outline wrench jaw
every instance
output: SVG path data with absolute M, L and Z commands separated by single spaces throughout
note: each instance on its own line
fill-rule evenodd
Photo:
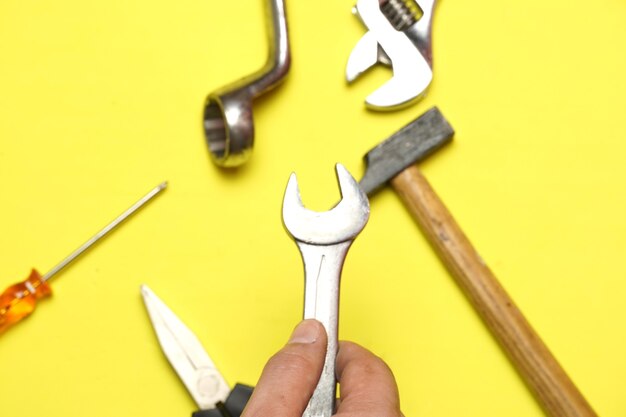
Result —
M 402 109 L 414 103 L 424 97 L 432 80 L 432 72 L 429 66 L 422 65 L 418 61 L 411 71 L 407 71 L 400 74 L 394 72 L 394 77 L 388 81 L 376 90 L 365 99 L 365 103 L 368 108 L 379 111 L 390 111 Z
M 349 57 L 346 67 L 346 79 L 348 83 L 354 82 L 357 78 L 375 65 L 380 62 L 379 55 L 379 48 L 378 43 L 372 32 L 368 31 L 356 44 Z
M 301 197 L 296 175 L 292 173 L 288 182 L 283 201 L 283 221 L 286 229 L 296 241 L 317 245 L 329 245 L 343 242 L 354 239 L 364 227 L 369 217 L 369 204 L 366 194 L 362 191 L 357 182 L 342 164 L 336 164 L 336 171 L 342 197 L 339 203 L 329 211 L 323 212 L 312 211 L 304 207 Z

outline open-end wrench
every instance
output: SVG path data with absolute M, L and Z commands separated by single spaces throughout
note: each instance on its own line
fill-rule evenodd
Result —
M 305 208 L 302 202 L 295 173 L 291 174 L 285 193 L 283 204 L 283 221 L 286 228 L 294 239 L 302 255 L 305 272 L 305 296 L 304 319 L 316 319 L 324 325 L 328 336 L 328 344 L 324 367 L 317 386 L 302 417 L 329 417 L 333 415 L 336 392 L 335 361 L 338 345 L 338 314 L 340 277 L 343 264 L 350 245 L 366 224 L 369 217 L 369 203 L 365 194 L 351 175 L 341 164 L 336 164 L 336 171 L 342 197 L 341 201 L 332 209 L 326 212 L 316 212 Z

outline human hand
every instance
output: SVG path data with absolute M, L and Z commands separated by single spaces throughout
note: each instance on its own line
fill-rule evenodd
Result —
M 327 337 L 323 325 L 315 320 L 304 320 L 294 330 L 288 343 L 269 360 L 241 417 L 301 417 L 316 386 L 323 368 L 327 344 Z M 341 388 L 341 397 L 334 417 L 403 417 L 400 409 L 398 392 L 395 380 L 391 371 L 384 361 L 359 345 L 349 342 L 340 342 L 336 365 L 337 378 Z

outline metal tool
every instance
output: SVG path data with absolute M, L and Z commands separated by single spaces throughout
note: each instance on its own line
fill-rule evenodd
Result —
M 242 412 L 252 393 L 252 387 L 242 384 L 236 384 L 232 391 L 195 335 L 185 325 L 145 283 L 141 288 L 142 297 L 163 352 L 193 398 L 200 410 L 193 413 L 192 417 L 239 417 Z
M 436 0 L 358 0 L 352 11 L 369 30 L 358 42 L 350 54 L 346 69 L 346 79 L 350 84 L 363 73 L 377 63 L 392 67 L 393 77 L 367 97 L 365 101 L 368 107 L 375 110 L 393 110 L 406 106 L 422 97 L 432 80 L 432 51 L 431 32 L 432 16 Z
M 42 276 L 37 270 L 32 269 L 28 278 L 7 288 L 0 296 L 0 334 L 15 324 L 30 315 L 35 310 L 37 301 L 52 294 L 51 288 L 47 282 L 72 262 L 138 210 L 167 187 L 167 183 L 165 182 L 156 187 L 125 211 L 49 271 Z
M 324 325 L 328 336 L 328 344 L 324 367 L 320 379 L 303 417 L 329 417 L 333 414 L 336 391 L 335 362 L 338 345 L 338 318 L 340 275 L 347 252 L 353 241 L 366 224 L 369 217 L 369 204 L 366 196 L 352 176 L 341 164 L 336 164 L 336 172 L 342 196 L 341 201 L 330 211 L 319 213 L 307 209 L 303 206 L 295 173 L 291 175 L 285 193 L 283 204 L 283 223 L 295 241 L 302 255 L 305 272 L 305 294 L 304 319 L 316 319 Z
M 207 142 L 213 162 L 222 167 L 233 167 L 241 165 L 249 159 L 252 150 L 254 139 L 254 125 L 252 113 L 252 100 L 272 89 L 282 82 L 289 70 L 291 60 L 284 0 L 268 0 L 267 4 L 269 48 L 268 58 L 264 66 L 256 72 L 209 94 L 205 102 L 204 117 L 204 126 Z
M 443 203 L 414 164 L 423 159 L 452 139 L 454 131 L 437 108 L 433 108 L 394 134 L 365 155 L 366 171 L 359 185 L 371 196 L 376 190 L 389 182 L 402 199 L 457 283 L 481 317 L 548 415 L 555 417 L 592 417 L 596 414 L 509 296 L 465 235 Z

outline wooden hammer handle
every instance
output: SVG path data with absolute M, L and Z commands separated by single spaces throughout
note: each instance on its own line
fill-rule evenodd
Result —
M 404 201 L 458 284 L 495 337 L 549 416 L 558 417 L 589 417 L 597 415 L 535 332 L 473 247 L 442 202 L 416 166 L 412 166 L 399 174 L 391 180 L 392 186 Z

